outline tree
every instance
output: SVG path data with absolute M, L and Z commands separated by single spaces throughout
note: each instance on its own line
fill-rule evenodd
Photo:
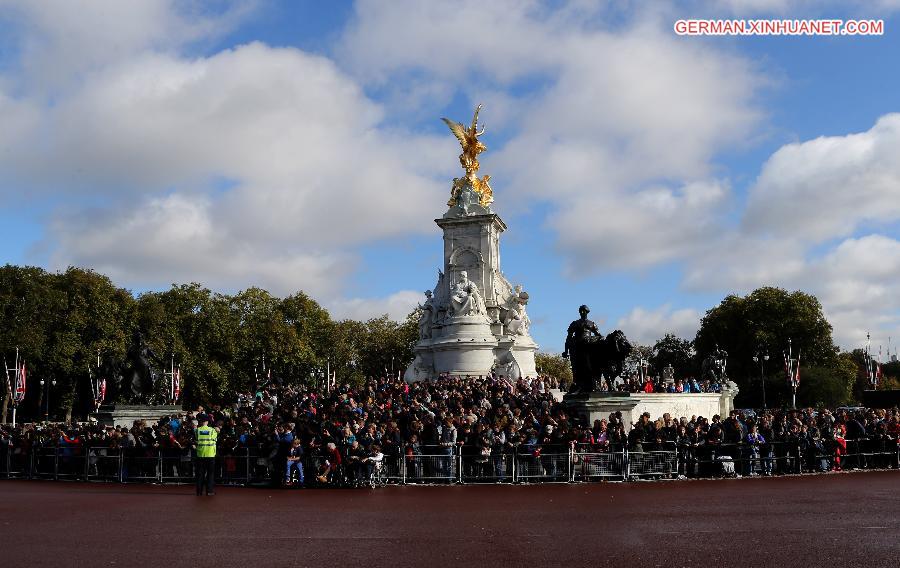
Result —
M 900 361 L 891 361 L 882 365 L 882 370 L 883 378 L 881 383 L 878 388 L 881 390 L 893 390 L 900 389 Z
M 36 415 L 40 400 L 39 378 L 45 372 L 43 364 L 49 341 L 50 322 L 55 309 L 54 294 L 50 275 L 40 268 L 5 265 L 0 270 L 0 350 L 7 366 L 13 366 L 17 347 L 21 357 L 27 361 L 28 373 L 28 386 L 25 399 L 19 412 L 32 415 Z M 8 382 L 4 379 L 0 388 L 3 392 L 2 421 L 7 422 L 11 394 L 8 389 Z
M 799 406 L 820 406 L 833 407 L 848 403 L 853 399 L 852 390 L 857 376 L 857 365 L 850 353 L 841 353 L 836 359 L 833 365 L 827 366 L 813 366 L 801 368 L 801 380 L 797 394 L 797 402 Z
M 788 292 L 780 288 L 764 287 L 756 290 L 745 297 L 730 294 L 717 306 L 709 310 L 703 318 L 694 342 L 698 360 L 711 353 L 717 345 L 728 352 L 727 364 L 728 376 L 741 387 L 738 404 L 761 404 L 761 395 L 758 386 L 759 369 L 753 361 L 754 354 L 761 348 L 770 354 L 770 363 L 766 368 L 767 375 L 776 376 L 781 373 L 782 379 L 774 384 L 787 383 L 783 373 L 783 351 L 788 350 L 788 339 L 791 339 L 793 357 L 801 353 L 801 364 L 804 368 L 819 366 L 836 369 L 838 350 L 833 343 L 831 326 L 824 317 L 821 305 L 815 297 L 800 291 Z
M 123 356 L 127 348 L 128 319 L 132 311 L 133 298 L 129 291 L 117 287 L 105 276 L 90 270 L 70 267 L 66 272 L 53 278 L 59 293 L 58 300 L 65 300 L 61 311 L 56 311 L 53 348 L 49 358 L 53 366 L 51 379 L 57 378 L 56 395 L 52 401 L 56 407 L 64 410 L 66 420 L 71 419 L 73 412 L 83 417 L 93 409 L 93 394 L 91 389 L 89 368 L 95 365 L 98 353 L 116 357 Z
M 571 365 L 568 359 L 561 356 L 561 354 L 539 353 L 535 353 L 535 361 L 537 369 L 540 374 L 546 375 L 554 377 L 559 381 L 561 385 L 567 385 L 571 383 L 573 379 Z
M 632 352 L 627 357 L 624 363 L 623 377 L 625 377 L 639 374 L 642 360 L 648 364 L 653 354 L 653 348 L 649 346 L 639 345 L 634 345 Z
M 657 341 L 652 348 L 649 363 L 653 370 L 653 375 L 661 375 L 667 366 L 672 365 L 674 372 L 674 377 L 680 379 L 689 376 L 696 376 L 700 373 L 695 362 L 694 351 L 691 341 L 680 338 L 670 333 Z

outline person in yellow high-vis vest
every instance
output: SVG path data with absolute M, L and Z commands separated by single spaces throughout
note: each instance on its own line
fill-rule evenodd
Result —
M 199 424 L 195 432 L 195 440 L 194 445 L 196 456 L 195 472 L 196 476 L 196 494 L 201 497 L 205 484 L 206 495 L 214 495 L 215 458 L 218 433 L 218 429 L 208 424 L 209 418 L 204 412 L 196 416 Z

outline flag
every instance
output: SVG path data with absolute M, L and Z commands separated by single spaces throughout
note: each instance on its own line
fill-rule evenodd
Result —
M 17 369 L 16 376 L 15 401 L 17 404 L 24 400 L 26 392 L 26 367 L 24 359 L 19 369 Z
M 106 391 L 106 379 L 100 379 L 98 382 L 98 405 L 103 403 L 105 399 Z
M 797 385 L 799 385 L 800 381 L 800 357 L 798 353 L 798 357 L 796 362 L 795 383 Z
M 882 379 L 883 379 L 882 368 L 882 364 L 878 363 L 876 368 L 875 383 L 876 385 L 881 383 Z
M 180 369 L 179 367 L 175 372 L 173 376 L 173 401 L 177 401 L 180 397 L 181 392 Z

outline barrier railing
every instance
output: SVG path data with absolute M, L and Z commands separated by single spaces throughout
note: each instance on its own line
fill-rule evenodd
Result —
M 631 451 L 627 452 L 627 471 L 626 478 L 631 479 L 656 478 L 667 478 L 676 477 L 678 470 L 678 452 L 674 450 L 661 450 Z
M 475 455 L 461 455 L 463 478 L 462 483 L 512 483 L 516 475 L 514 454 L 502 452 L 479 453 Z
M 601 451 L 591 445 L 579 445 L 574 448 L 572 455 L 572 474 L 571 481 L 593 481 L 606 479 L 627 480 L 627 454 L 624 448 Z
M 570 481 L 572 474 L 572 450 L 564 451 L 560 448 L 547 448 L 541 447 L 531 448 L 524 446 L 515 454 L 515 481 L 536 482 L 557 482 Z
M 101 447 L 92 447 L 88 449 L 88 466 L 85 479 L 89 481 L 103 481 L 112 482 L 121 481 L 122 462 L 123 454 L 119 448 Z
M 777 443 L 757 445 L 743 444 L 702 444 L 691 446 L 683 446 L 679 448 L 680 458 L 685 465 L 680 469 L 687 477 L 716 477 L 759 474 L 769 475 L 802 473 L 802 464 L 803 458 L 799 444 L 795 442 L 777 442 Z
M 532 483 L 673 478 L 795 474 L 842 469 L 883 469 L 900 467 L 900 444 L 892 437 L 849 439 L 843 445 L 831 439 L 820 443 L 778 442 L 767 444 L 682 444 L 673 449 L 635 451 L 622 448 L 599 448 L 588 445 L 560 446 L 522 446 L 505 451 L 477 452 L 463 446 L 403 448 L 401 455 L 386 455 L 376 470 L 378 483 Z M 194 463 L 191 451 L 103 447 L 35 446 L 27 452 L 20 448 L 0 445 L 0 478 L 42 479 L 117 482 L 194 483 Z M 286 474 L 284 461 L 248 448 L 240 448 L 217 456 L 216 483 L 228 485 L 281 482 Z M 369 483 L 373 479 L 359 479 L 370 470 L 345 463 L 332 464 L 322 455 L 307 455 L 302 460 L 305 486 L 348 486 L 353 481 Z

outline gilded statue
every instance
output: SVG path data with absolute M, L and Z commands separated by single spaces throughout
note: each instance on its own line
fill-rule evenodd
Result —
M 478 194 L 480 206 L 486 206 L 493 202 L 493 193 L 489 183 L 490 176 L 486 175 L 481 178 L 476 177 L 479 169 L 478 154 L 487 150 L 486 145 L 478 139 L 486 132 L 483 124 L 478 131 L 478 114 L 483 107 L 480 103 L 475 110 L 471 125 L 468 129 L 464 124 L 442 118 L 459 141 L 462 148 L 462 152 L 459 157 L 460 162 L 466 173 L 465 178 L 454 178 L 451 197 L 448 206 L 456 206 L 459 193 L 469 184 L 473 191 Z

